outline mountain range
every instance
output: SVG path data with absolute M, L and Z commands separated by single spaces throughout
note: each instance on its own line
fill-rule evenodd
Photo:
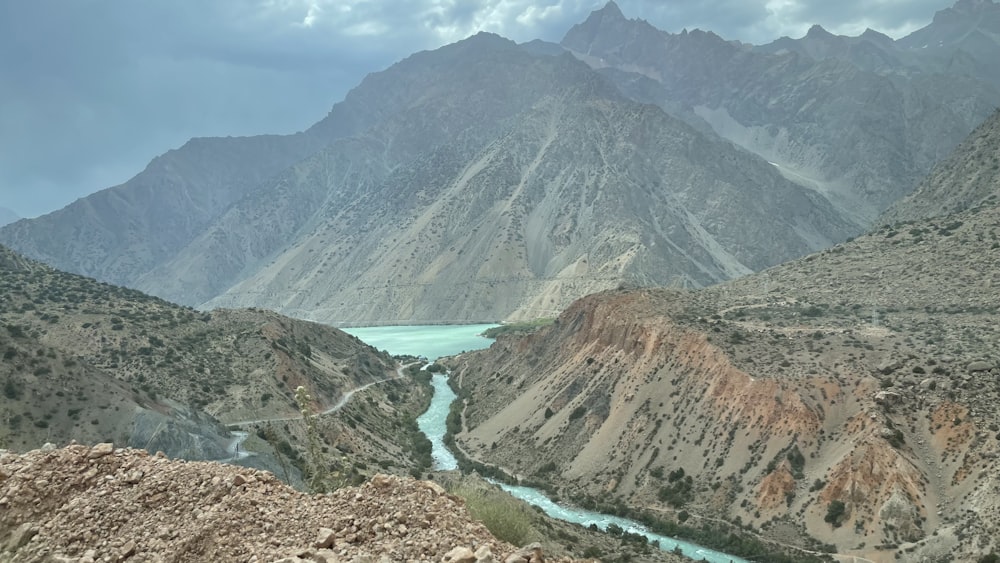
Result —
M 939 65 L 946 47 L 958 57 L 972 47 L 954 31 L 972 26 L 990 38 L 995 3 L 963 1 L 913 36 L 940 37 L 936 57 L 874 33 L 832 40 L 818 28 L 803 38 L 757 47 L 724 40 L 710 32 L 665 33 L 640 20 L 628 20 L 613 1 L 570 30 L 559 45 L 535 41 L 521 45 L 484 33 L 436 50 L 418 53 L 366 78 L 319 123 L 298 135 L 196 139 L 158 158 L 129 182 L 86 197 L 55 213 L 0 228 L 0 243 L 60 268 L 202 308 L 260 306 L 314 321 L 354 324 L 491 320 L 552 316 L 581 295 L 622 285 L 701 287 L 757 271 L 832 245 L 866 230 L 881 212 L 910 191 L 924 174 L 1000 103 L 982 40 L 970 58 L 978 63 L 958 68 Z M 864 64 L 853 45 L 898 54 L 883 65 Z

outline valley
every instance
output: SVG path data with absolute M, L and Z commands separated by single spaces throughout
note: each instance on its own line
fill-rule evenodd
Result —
M 992 563 L 1000 558 L 1000 177 L 1000 7 L 992 0 L 961 0 L 897 40 L 871 29 L 850 37 L 814 25 L 802 36 L 754 46 L 698 29 L 669 33 L 609 2 L 567 28 L 560 41 L 514 41 L 485 30 L 371 72 L 311 128 L 286 135 L 196 138 L 154 159 L 136 176 L 41 217 L 20 219 L 0 206 L 0 561 L 246 560 L 323 561 L 441 560 L 468 563 L 563 561 L 855 562 Z M 248 545 L 214 545 L 244 531 L 254 534 Z

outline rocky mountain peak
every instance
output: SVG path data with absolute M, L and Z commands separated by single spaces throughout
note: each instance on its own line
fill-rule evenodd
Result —
M 593 11 L 584 22 L 574 25 L 566 34 L 560 43 L 564 47 L 580 53 L 587 53 L 591 50 L 604 51 L 624 42 L 625 38 L 660 36 L 664 33 L 643 20 L 626 18 L 616 3 L 612 1 L 607 3 L 603 8 Z
M 813 24 L 810 28 L 807 33 L 806 37 L 815 39 L 826 38 L 831 38 L 835 37 L 834 35 L 818 24 Z
M 958 0 L 951 10 L 963 14 L 976 14 L 986 10 L 992 9 L 999 6 L 992 0 Z
M 592 18 L 596 16 L 603 20 L 626 20 L 625 16 L 615 1 L 611 0 L 606 3 L 604 7 L 599 10 L 594 11 L 591 15 Z
M 885 34 L 867 27 L 866 30 L 861 34 L 860 38 L 870 41 L 882 44 L 890 44 L 894 41 L 892 38 Z
M 981 24 L 978 20 L 982 17 L 1000 9 L 1000 5 L 996 4 L 993 0 L 958 0 L 954 6 L 936 12 L 932 22 L 931 27 L 935 26 L 948 26 L 961 23 L 974 26 Z

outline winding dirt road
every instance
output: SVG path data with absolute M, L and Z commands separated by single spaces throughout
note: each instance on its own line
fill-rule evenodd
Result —
M 371 382 L 345 392 L 341 398 L 333 406 L 310 416 L 322 416 L 332 414 L 342 409 L 351 399 L 357 393 L 374 385 L 403 379 L 403 370 L 415 364 L 397 365 L 396 377 L 391 377 L 381 380 Z M 233 437 L 227 447 L 227 451 L 231 456 L 221 461 L 231 462 L 248 457 L 254 453 L 239 449 L 249 436 L 248 432 L 241 430 L 234 430 L 230 432 Z M 238 421 L 226 423 L 227 427 L 243 427 L 254 424 L 269 422 L 282 422 L 302 420 L 304 416 L 300 413 L 290 416 Z

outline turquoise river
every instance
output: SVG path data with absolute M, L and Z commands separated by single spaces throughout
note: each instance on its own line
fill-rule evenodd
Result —
M 439 357 L 488 347 L 493 341 L 479 335 L 486 329 L 497 325 L 428 325 L 424 326 L 396 326 L 347 328 L 343 330 L 371 345 L 395 355 L 405 354 L 425 357 L 432 361 Z M 549 516 L 585 526 L 595 525 L 605 531 L 612 523 L 630 532 L 640 534 L 658 543 L 661 549 L 671 551 L 678 547 L 686 557 L 712 563 L 750 563 L 744 559 L 683 541 L 653 533 L 636 521 L 555 503 L 541 492 L 532 488 L 496 483 L 513 496 L 542 509 Z M 457 397 L 448 384 L 447 375 L 433 375 L 434 394 L 430 407 L 418 420 L 419 427 L 429 438 L 433 447 L 432 453 L 436 469 L 447 470 L 457 469 L 457 460 L 445 446 L 443 440 L 446 429 L 445 423 L 450 404 Z

